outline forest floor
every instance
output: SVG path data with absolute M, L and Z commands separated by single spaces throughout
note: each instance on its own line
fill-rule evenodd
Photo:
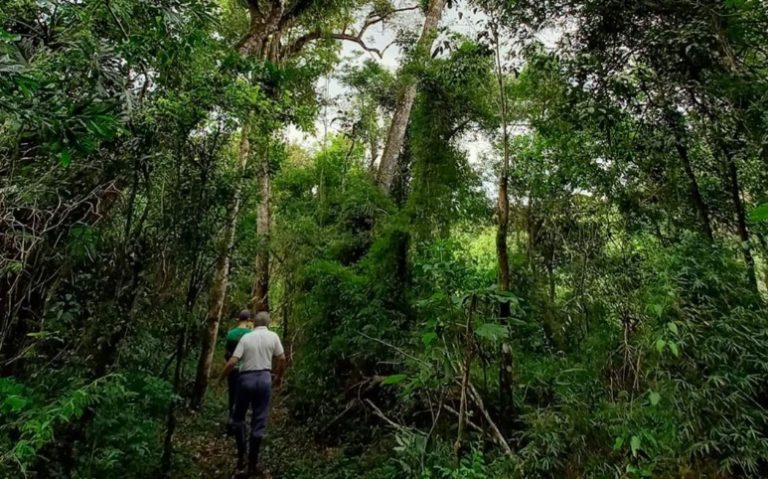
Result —
M 198 413 L 180 412 L 178 428 L 174 441 L 174 479 L 230 479 L 234 477 L 236 458 L 235 440 L 225 434 L 227 402 L 226 386 L 212 381 L 206 402 L 202 410 Z M 269 423 L 260 458 L 263 479 L 295 479 L 315 477 L 318 470 L 333 469 L 334 459 L 339 457 L 340 450 L 319 446 L 311 440 L 311 435 L 288 417 L 288 412 L 279 390 L 273 394 Z

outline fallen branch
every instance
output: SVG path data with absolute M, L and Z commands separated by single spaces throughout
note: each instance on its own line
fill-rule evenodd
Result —
M 425 365 L 430 365 L 429 363 L 408 353 L 402 349 L 392 344 L 377 338 L 372 337 L 361 332 L 358 332 L 358 334 L 366 338 L 374 341 L 393 349 L 402 355 L 408 358 L 418 362 Z
M 369 399 L 365 399 L 364 401 L 367 405 L 373 409 L 375 415 L 376 415 L 387 423 L 387 424 L 401 432 L 414 433 L 414 430 L 402 425 L 395 422 L 389 418 Z
M 507 456 L 512 457 L 514 454 L 511 448 L 495 423 L 491 418 L 489 413 L 485 407 L 482 399 L 479 393 L 473 384 L 470 381 L 468 384 L 469 390 L 478 408 L 487 422 L 496 441 L 502 448 Z
M 485 430 L 480 426 L 466 417 L 465 419 L 466 424 L 476 431 L 481 433 L 485 433 Z M 458 417 L 460 413 L 452 407 L 444 403 L 443 408 L 445 409 Z

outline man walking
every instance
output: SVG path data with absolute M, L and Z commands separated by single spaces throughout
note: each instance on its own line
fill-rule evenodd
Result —
M 233 354 L 240 340 L 245 334 L 250 333 L 253 327 L 250 309 L 244 309 L 239 313 L 237 326 L 229 330 L 226 336 L 225 351 L 225 360 L 229 361 Z M 232 422 L 232 416 L 234 412 L 234 408 L 238 375 L 238 370 L 235 368 L 227 374 L 228 388 L 229 413 L 230 423 Z
M 255 329 L 241 338 L 225 367 L 223 375 L 228 374 L 235 366 L 239 366 L 236 397 L 232 419 L 238 450 L 238 470 L 243 470 L 246 445 L 245 417 L 250 407 L 252 410 L 250 444 L 248 459 L 248 475 L 252 477 L 256 473 L 259 451 L 266 428 L 274 374 L 274 385 L 280 386 L 285 362 L 284 350 L 278 336 L 267 328 L 270 318 L 268 312 L 259 312 L 254 317 Z

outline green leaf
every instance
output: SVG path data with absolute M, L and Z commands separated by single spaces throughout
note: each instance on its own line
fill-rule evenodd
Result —
M 21 39 L 20 35 L 10 33 L 1 28 L 0 29 L 0 41 L 10 43 L 19 41 Z
M 382 384 L 387 385 L 394 385 L 398 384 L 407 379 L 407 375 L 403 374 L 394 374 L 396 375 L 391 375 L 386 377 L 382 382 Z
M 637 457 L 637 453 L 640 449 L 641 445 L 641 440 L 639 436 L 633 435 L 630 442 L 630 447 L 633 457 Z
M 768 203 L 764 203 L 755 208 L 751 211 L 749 216 L 750 220 L 757 222 L 768 220 Z
M 429 332 L 422 335 L 422 342 L 424 346 L 428 346 L 433 343 L 436 339 L 438 335 L 434 332 Z
M 618 436 L 615 440 L 613 447 L 614 452 L 615 451 L 621 449 L 625 441 L 624 436 Z
M 665 340 L 660 338 L 660 339 L 657 340 L 655 344 L 656 350 L 660 353 L 662 353 L 667 343 Z
M 5 399 L 5 405 L 9 406 L 11 412 L 19 412 L 27 405 L 29 401 L 25 398 L 17 395 L 11 395 Z
M 64 167 L 68 167 L 70 165 L 71 161 L 71 155 L 69 151 L 65 149 L 61 151 L 59 158 L 59 164 Z
M 479 336 L 486 339 L 493 341 L 498 341 L 506 337 L 507 337 L 507 328 L 501 325 L 493 323 L 484 323 L 476 328 L 475 333 Z
M 675 357 L 678 357 L 679 355 L 679 351 L 678 347 L 676 343 L 672 341 L 670 341 L 669 340 L 668 345 L 672 353 Z
M 17 460 L 26 461 L 30 459 L 35 456 L 37 452 L 34 446 L 27 440 L 22 439 L 18 441 L 14 447 L 13 454 Z
M 661 395 L 657 392 L 652 390 L 649 394 L 649 399 L 652 406 L 656 406 L 659 402 L 661 398 Z
M 671 322 L 667 324 L 667 329 L 676 335 L 679 334 L 679 330 L 677 324 L 673 322 Z
M 659 304 L 653 304 L 649 306 L 648 307 L 649 311 L 655 315 L 657 317 L 661 317 L 663 312 L 663 305 Z

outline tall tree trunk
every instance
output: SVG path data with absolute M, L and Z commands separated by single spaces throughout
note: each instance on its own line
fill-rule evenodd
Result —
M 667 122 L 674 135 L 675 147 L 689 181 L 689 189 L 690 199 L 699 219 L 701 229 L 704 234 L 710 241 L 714 241 L 714 237 L 708 208 L 702 197 L 696 177 L 691 164 L 688 149 L 680 123 L 676 120 L 671 112 L 667 112 Z
M 510 164 L 507 105 L 504 77 L 501 61 L 500 42 L 498 32 L 494 27 L 493 31 L 495 47 L 496 69 L 499 92 L 503 148 L 503 159 L 499 179 L 497 206 L 498 225 L 496 237 L 496 245 L 498 265 L 498 289 L 502 292 L 510 292 L 511 286 L 507 239 L 509 224 L 509 207 L 508 180 Z M 504 341 L 501 346 L 499 379 L 500 383 L 500 398 L 502 411 L 507 412 L 512 411 L 512 365 L 511 348 L 508 341 Z M 499 316 L 502 324 L 508 325 L 510 314 L 510 307 L 509 302 L 503 301 L 499 305 Z
M 406 76 L 397 96 L 395 110 L 391 122 L 379 167 L 377 180 L 380 186 L 384 191 L 389 192 L 391 188 L 397 168 L 398 157 L 402 148 L 411 111 L 417 92 L 416 80 L 411 76 Z M 430 0 L 425 20 L 421 34 L 416 46 L 416 50 L 418 54 L 428 53 L 445 5 L 447 0 Z
M 271 181 L 268 154 L 265 154 L 259 166 L 259 203 L 257 211 L 258 215 L 256 230 L 258 248 L 255 261 L 256 277 L 252 295 L 251 306 L 254 311 L 269 311 L 269 303 L 268 298 L 270 271 L 269 272 L 270 256 L 269 242 L 270 232 L 270 217 Z M 251 31 L 258 31 L 262 39 L 255 49 L 249 50 L 244 44 L 240 49 L 241 53 L 255 55 L 266 61 L 278 64 L 281 59 L 281 42 L 280 21 L 285 11 L 283 0 L 272 0 L 269 12 L 261 21 L 261 26 L 254 27 L 256 15 L 260 13 L 259 9 L 251 10 Z M 271 94 L 277 97 L 277 92 L 272 90 Z
M 250 119 L 246 118 L 242 127 L 238 156 L 238 177 L 236 181 L 233 197 L 221 241 L 214 274 L 214 283 L 212 288 L 209 307 L 206 317 L 206 328 L 198 362 L 196 377 L 191 400 L 192 409 L 199 409 L 202 405 L 208 385 L 215 350 L 215 346 L 229 282 L 229 272 L 231 256 L 235 241 L 237 224 L 242 201 L 242 175 L 246 168 L 250 150 L 249 134 L 250 130 Z
M 754 259 L 751 250 L 749 233 L 747 228 L 747 224 L 745 211 L 738 179 L 738 174 L 735 162 L 731 156 L 726 154 L 727 167 L 728 171 L 730 191 L 735 210 L 737 222 L 737 230 L 741 244 L 742 251 L 748 272 L 748 279 L 752 288 L 756 291 L 758 290 Z
M 262 160 L 259 170 L 259 185 L 260 193 L 256 234 L 258 241 L 258 250 L 256 256 L 256 277 L 252 297 L 252 306 L 255 311 L 269 311 L 269 301 L 268 297 L 270 273 L 269 268 L 270 264 L 270 247 L 269 243 L 270 231 L 270 195 L 271 183 L 269 167 L 269 159 L 265 156 Z

